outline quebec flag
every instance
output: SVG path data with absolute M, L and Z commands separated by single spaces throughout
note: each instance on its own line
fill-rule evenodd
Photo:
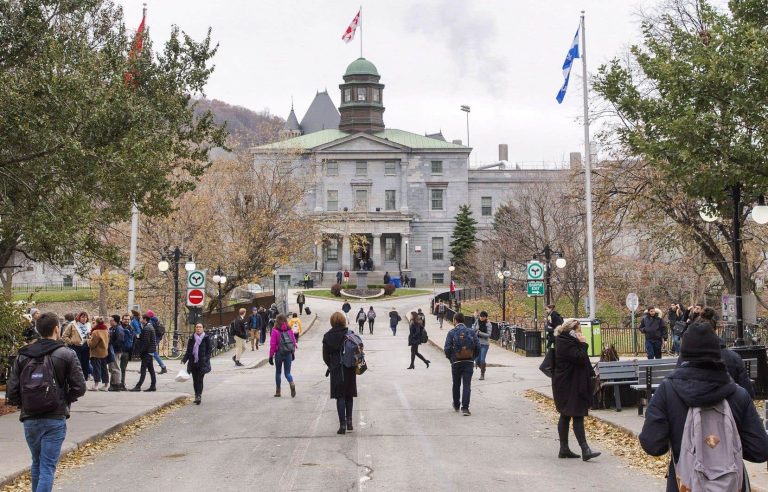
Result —
M 580 39 L 580 25 L 575 35 L 572 43 L 568 51 L 564 62 L 562 68 L 564 78 L 564 82 L 556 97 L 558 103 L 561 104 L 565 96 L 568 86 L 572 64 L 575 58 L 580 58 L 580 49 L 579 45 Z

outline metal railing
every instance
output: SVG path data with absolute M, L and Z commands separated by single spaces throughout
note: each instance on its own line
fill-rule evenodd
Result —
M 63 281 L 58 281 L 34 283 L 21 283 L 13 282 L 12 289 L 15 293 L 26 292 L 33 292 L 43 290 L 45 291 L 58 290 L 62 291 L 67 290 L 89 290 L 94 288 L 89 281 L 83 280 L 75 280 L 69 281 L 61 280 Z

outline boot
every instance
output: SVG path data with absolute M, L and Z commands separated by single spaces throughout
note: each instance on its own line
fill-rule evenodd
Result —
M 478 379 L 483 380 L 485 379 L 486 364 L 484 363 L 480 363 L 482 364 L 479 364 L 481 372 L 480 378 Z
M 158 373 L 162 375 L 162 374 L 166 374 L 168 371 L 167 372 L 167 367 L 162 367 L 160 372 Z
M 587 442 L 579 443 L 582 450 L 582 457 L 583 461 L 587 461 L 593 458 L 596 458 L 602 454 L 599 452 L 593 452 L 590 448 Z
M 353 428 L 352 418 L 347 418 L 346 421 L 346 429 L 347 431 L 351 431 L 355 430 Z
M 292 398 L 296 396 L 296 390 L 294 382 L 290 382 L 289 385 L 290 385 L 291 395 Z
M 139 392 L 141 391 L 141 387 L 140 386 L 136 386 L 131 389 L 127 391 L 134 392 Z
M 579 458 L 580 456 L 572 452 L 569 448 L 568 442 L 560 441 L 560 450 L 557 458 Z
M 346 426 L 344 421 L 340 421 L 340 426 L 338 432 L 337 430 L 337 434 L 344 435 L 342 434 L 346 434 Z
M 143 391 L 146 392 L 154 392 L 156 391 L 156 387 L 155 386 L 151 386 L 145 390 Z
M 275 392 L 274 397 L 281 397 L 281 391 L 280 387 L 277 387 Z
M 198 405 L 201 403 L 201 395 L 196 393 L 194 403 Z

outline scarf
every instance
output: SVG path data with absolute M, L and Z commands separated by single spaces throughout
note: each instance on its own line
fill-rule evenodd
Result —
M 202 342 L 202 341 L 206 335 L 204 333 L 201 335 L 196 334 L 198 333 L 194 333 L 194 339 L 193 354 L 194 362 L 197 364 L 199 361 L 199 348 Z

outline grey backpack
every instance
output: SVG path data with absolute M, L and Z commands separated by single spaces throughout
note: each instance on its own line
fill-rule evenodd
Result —
M 691 407 L 688 411 L 682 436 L 679 459 L 674 465 L 679 490 L 715 492 L 740 492 L 745 478 L 742 454 L 742 446 L 738 430 L 729 405 L 725 399 L 711 407 Z

